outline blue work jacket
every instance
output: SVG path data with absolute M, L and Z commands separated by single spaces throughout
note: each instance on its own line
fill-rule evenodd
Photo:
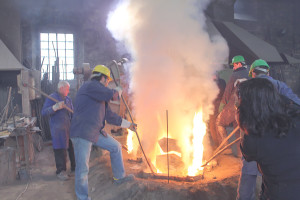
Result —
M 72 115 L 69 111 L 64 108 L 56 111 L 54 111 L 52 107 L 52 106 L 57 103 L 47 98 L 43 106 L 42 111 L 41 110 L 42 115 L 50 115 L 49 124 L 50 124 L 50 128 L 52 139 L 52 144 L 54 149 L 68 149 L 69 145 L 70 124 L 71 122 Z M 58 92 L 53 92 L 50 96 L 59 101 L 64 101 L 66 105 L 67 106 L 72 109 L 73 109 L 72 100 L 68 97 L 63 98 Z
M 300 105 L 300 101 L 299 97 L 295 94 L 293 93 L 292 89 L 287 86 L 284 82 L 277 80 L 273 79 L 271 76 L 265 75 L 261 75 L 256 78 L 265 78 L 272 82 L 272 83 L 278 91 L 279 93 L 280 94 L 285 96 L 291 100 L 295 103 L 299 105 Z
M 119 126 L 121 125 L 122 119 L 119 115 L 111 111 L 110 106 L 109 108 L 108 103 L 112 98 L 115 91 L 106 87 L 98 81 L 94 80 L 90 80 L 83 84 L 78 91 L 75 99 L 74 108 L 74 114 L 71 122 L 70 137 L 74 138 L 78 137 L 89 141 L 95 144 L 98 140 L 99 136 L 103 130 L 106 121 L 111 124 Z

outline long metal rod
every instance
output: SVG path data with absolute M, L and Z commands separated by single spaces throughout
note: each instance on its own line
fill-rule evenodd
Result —
M 140 146 L 145 159 L 152 173 L 154 174 L 154 172 L 146 156 L 141 143 L 137 130 L 135 130 L 136 135 Z M 123 102 L 124 103 L 127 110 L 131 119 L 132 123 L 134 123 L 134 121 L 129 108 L 124 98 L 123 99 L 123 95 L 121 93 L 121 98 Z M 116 86 L 120 86 L 119 85 L 115 78 L 113 71 L 111 69 L 111 73 L 114 81 L 116 85 Z M 112 61 L 115 66 L 118 67 L 118 63 L 114 60 Z M 110 66 L 109 64 L 108 66 Z
M 214 152 L 215 153 L 219 151 L 222 147 L 230 138 L 235 132 L 239 130 L 239 126 L 238 126 L 225 138 L 219 146 Z
M 217 152 L 207 161 L 202 165 L 200 166 L 203 167 L 205 166 L 216 157 L 219 155 L 225 150 L 230 147 L 237 142 L 241 140 L 242 137 L 240 137 L 238 138 L 229 144 L 227 145 Z
M 23 86 L 26 87 L 27 87 L 34 90 L 38 92 L 44 96 L 57 103 L 59 102 L 58 100 L 52 97 L 40 90 L 36 88 L 31 86 L 28 84 L 23 83 Z M 65 106 L 63 107 L 69 111 L 69 112 L 73 113 L 73 110 L 67 106 Z
M 169 152 L 168 147 L 168 110 L 166 110 L 166 114 L 167 126 L 167 160 L 168 174 L 168 184 L 169 182 L 169 157 L 168 150 Z

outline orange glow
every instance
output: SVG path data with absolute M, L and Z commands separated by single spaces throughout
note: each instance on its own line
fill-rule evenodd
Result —
M 193 123 L 186 125 L 182 128 L 183 132 L 173 137 L 169 135 L 169 139 L 177 140 L 177 144 L 180 148 L 182 152 L 178 152 L 173 150 L 168 152 L 169 155 L 174 155 L 178 156 L 180 160 L 184 163 L 184 169 L 175 172 L 171 175 L 184 176 L 195 176 L 199 174 L 203 169 L 202 164 L 204 148 L 203 143 L 203 139 L 206 133 L 206 125 L 203 119 L 203 114 L 202 110 L 194 114 Z M 163 151 L 158 142 L 163 138 L 166 137 L 166 133 L 164 130 L 160 116 L 158 120 L 161 126 L 160 127 L 161 132 L 156 144 L 154 144 L 155 148 L 153 148 L 153 154 L 148 154 L 147 156 L 151 161 L 156 168 L 157 169 L 156 173 L 167 173 L 166 169 L 158 169 L 156 158 L 160 155 L 167 155 L 167 152 Z M 134 132 L 128 130 L 127 142 L 128 152 L 130 154 L 135 154 L 132 152 L 136 151 L 137 145 L 135 145 L 134 136 Z
M 182 156 L 181 153 L 174 151 L 169 151 L 168 154 L 171 155 L 169 154 L 174 154 L 180 157 Z M 159 147 L 160 151 L 160 155 L 167 155 L 167 152 L 165 152 L 160 148 L 162 147 Z
M 202 111 L 197 113 L 196 112 L 193 122 L 193 126 L 194 124 L 193 131 L 193 138 L 192 142 L 193 148 L 193 161 L 191 166 L 189 166 L 188 170 L 188 174 L 189 176 L 193 176 L 197 175 L 199 171 L 203 169 L 203 167 L 201 167 L 203 156 L 204 147 L 203 146 L 203 139 L 205 135 L 206 131 L 206 125 L 203 121 L 203 115 Z
M 129 129 L 127 129 L 128 133 L 127 138 L 127 147 L 128 151 L 127 151 L 129 154 L 132 153 L 133 149 L 133 138 L 134 132 Z

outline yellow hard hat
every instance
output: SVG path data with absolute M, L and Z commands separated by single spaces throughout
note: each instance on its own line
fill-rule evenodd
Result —
M 97 72 L 102 74 L 108 77 L 109 81 L 113 80 L 112 79 L 110 75 L 111 75 L 110 69 L 103 65 L 98 65 L 93 69 L 92 73 Z

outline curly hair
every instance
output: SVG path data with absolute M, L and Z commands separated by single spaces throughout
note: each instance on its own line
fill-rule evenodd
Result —
M 288 131 L 292 124 L 291 119 L 295 112 L 288 108 L 283 97 L 279 94 L 277 90 L 274 86 L 269 80 L 262 78 L 255 78 L 250 80 L 240 83 L 237 89 L 237 93 L 239 104 L 237 108 L 237 120 L 240 127 L 247 134 L 252 134 L 260 136 L 270 132 L 274 133 L 276 136 L 280 137 L 286 135 Z

